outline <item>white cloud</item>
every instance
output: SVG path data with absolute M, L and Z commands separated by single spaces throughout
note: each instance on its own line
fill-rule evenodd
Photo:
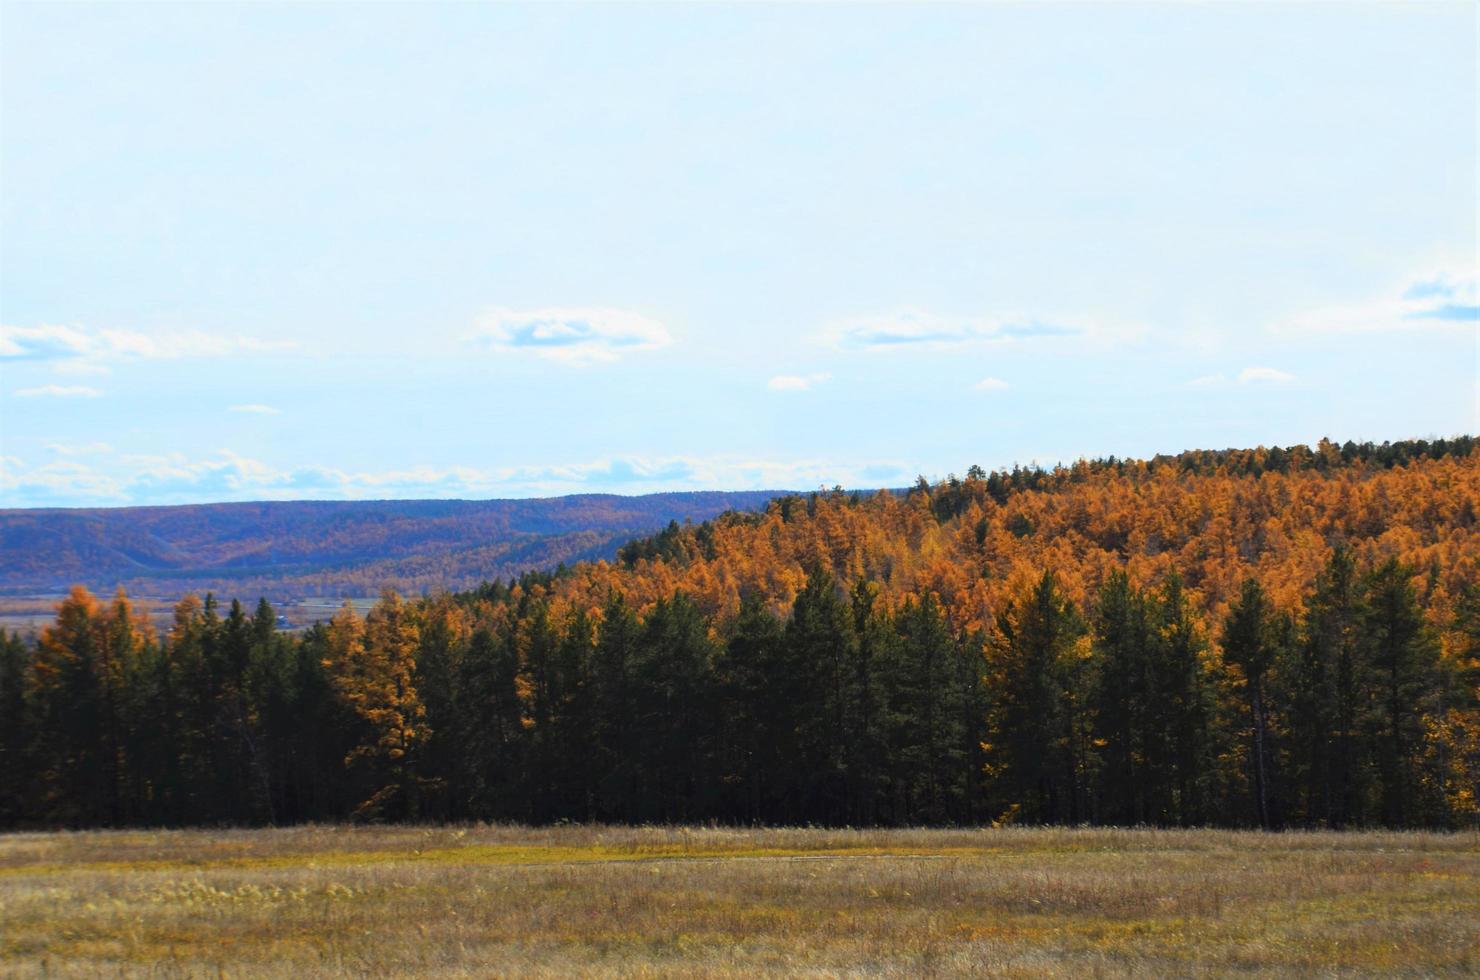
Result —
M 99 397 L 104 393 L 96 388 L 85 386 L 68 386 L 52 384 L 18 389 L 13 393 L 18 397 L 85 397 L 92 398 Z
M 985 377 L 973 386 L 974 390 L 983 391 L 999 391 L 1006 390 L 1011 386 L 1005 381 L 995 377 Z
M 96 337 L 80 330 L 62 325 L 44 325 L 33 327 L 23 327 L 8 325 L 0 325 L 0 359 L 34 359 L 43 360 L 86 356 L 95 350 Z
M 119 357 L 146 359 L 170 359 L 208 357 L 222 357 L 248 353 L 260 353 L 286 350 L 297 346 L 293 341 L 269 340 L 247 336 L 225 336 L 196 331 L 153 334 L 121 330 L 102 330 L 100 334 L 111 353 Z
M 572 364 L 586 364 L 614 361 L 625 354 L 662 348 L 672 343 L 672 337 L 664 324 L 635 312 L 606 308 L 579 308 L 571 307 L 520 311 L 498 308 L 489 311 L 479 318 L 476 331 L 469 339 L 473 344 L 487 349 L 507 351 L 526 351 L 545 358 Z
M 1028 317 L 997 315 L 977 317 L 947 317 L 919 310 L 907 310 L 891 314 L 871 315 L 834 322 L 824 329 L 823 336 L 839 349 L 889 350 L 913 347 L 941 348 L 988 341 L 1004 341 L 1016 338 L 1071 335 L 1083 332 L 1083 328 L 1065 324 L 1047 323 Z
M 1322 308 L 1292 317 L 1273 325 L 1276 332 L 1337 333 L 1364 333 L 1429 329 L 1473 329 L 1480 324 L 1480 276 L 1472 269 L 1468 271 L 1439 271 L 1411 281 L 1403 287 L 1390 290 L 1386 295 L 1362 304 Z
M 921 310 L 907 310 L 893 313 L 867 315 L 837 320 L 826 325 L 817 337 L 824 344 L 840 350 L 889 351 L 911 349 L 936 350 L 983 344 L 1008 344 L 1069 338 L 1106 344 L 1122 343 L 1140 338 L 1146 331 L 1140 327 L 1116 326 L 1074 318 L 1007 313 L 976 316 L 944 316 Z
M 146 505 L 233 500 L 448 498 L 528 497 L 602 491 L 629 493 L 722 488 L 804 490 L 839 484 L 860 489 L 896 484 L 913 469 L 899 461 L 864 460 L 840 463 L 819 459 L 774 460 L 729 456 L 614 457 L 566 464 L 494 468 L 420 466 L 377 472 L 311 466 L 283 469 L 223 449 L 208 458 L 191 458 L 181 454 L 108 456 L 106 467 L 72 457 L 29 468 L 13 457 L 0 461 L 0 506 L 29 506 L 135 504 Z
M 84 463 L 75 461 L 58 461 L 34 467 L 28 467 L 14 457 L 0 458 L 0 506 L 40 506 L 129 503 L 117 479 Z
M 44 448 L 58 455 L 67 457 L 83 455 L 91 455 L 104 454 L 113 452 L 113 447 L 107 442 L 95 442 L 86 444 L 49 444 Z
M 110 374 L 112 369 L 106 364 L 81 358 L 72 358 L 49 362 L 48 366 L 56 373 L 60 375 L 77 376 L 97 376 Z
M 293 341 L 273 340 L 241 335 L 219 335 L 197 330 L 150 333 L 132 330 L 83 328 L 63 325 L 44 325 L 32 327 L 0 325 L 0 359 L 46 361 L 68 364 L 73 372 L 107 370 L 102 361 L 217 357 L 284 350 L 297 346 Z
M 1298 379 L 1294 374 L 1270 367 L 1246 367 L 1232 378 L 1222 373 L 1217 373 L 1192 379 L 1184 383 L 1184 387 L 1204 389 L 1227 388 L 1233 385 L 1270 384 L 1286 384 L 1294 382 Z
M 1242 370 L 1237 377 L 1237 381 L 1240 385 L 1254 383 L 1276 383 L 1280 384 L 1293 382 L 1297 379 L 1293 374 L 1270 367 L 1249 367 Z
M 1228 380 L 1225 375 L 1221 373 L 1203 376 L 1189 380 L 1185 383 L 1185 387 L 1200 388 L 1217 387 L 1227 384 Z
M 778 375 L 771 378 L 767 384 L 770 389 L 780 391 L 805 391 L 830 380 L 831 374 L 824 372 L 819 372 L 806 375 Z
M 281 410 L 275 407 L 263 404 L 250 403 L 252 404 L 243 404 L 233 405 L 229 407 L 228 411 L 236 413 L 268 415 L 278 415 L 283 414 Z

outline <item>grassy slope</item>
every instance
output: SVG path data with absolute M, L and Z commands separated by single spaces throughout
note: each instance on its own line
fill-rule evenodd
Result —
M 612 974 L 751 976 L 764 972 L 885 974 L 1136 975 L 1201 972 L 1474 974 L 1480 967 L 1480 834 L 1327 834 L 1021 829 L 986 831 L 847 831 L 600 828 L 305 828 L 287 830 L 15 834 L 0 839 L 0 973 L 218 975 L 363 975 Z

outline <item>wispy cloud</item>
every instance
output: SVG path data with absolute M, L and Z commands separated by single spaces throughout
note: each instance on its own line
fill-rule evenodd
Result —
M 998 391 L 1007 390 L 1010 386 L 1007 382 L 999 378 L 993 377 L 986 377 L 979 381 L 973 386 L 974 390 L 981 391 Z
M 1275 368 L 1255 366 L 1242 369 L 1231 379 L 1223 373 L 1219 373 L 1198 377 L 1185 382 L 1185 387 L 1194 388 L 1211 388 L 1228 387 L 1232 385 L 1287 384 L 1297 381 L 1295 374 Z
M 46 325 L 31 327 L 0 325 L 0 359 L 13 360 L 49 360 L 88 356 L 96 347 L 96 335 L 64 325 Z
M 238 335 L 219 335 L 196 330 L 153 333 L 116 329 L 94 329 L 63 325 L 45 325 L 30 327 L 0 325 L 0 359 L 24 361 L 80 362 L 92 366 L 81 370 L 99 370 L 103 361 L 218 357 L 285 350 L 296 346 L 294 342 Z
M 272 406 L 261 404 L 252 403 L 250 404 L 241 404 L 229 406 L 229 411 L 235 413 L 266 415 L 278 415 L 282 414 L 282 410 Z
M 18 397 L 28 398 L 33 397 L 81 397 L 94 398 L 99 397 L 104 393 L 94 387 L 75 385 L 71 386 L 63 385 L 50 384 L 19 389 L 13 393 Z
M 824 372 L 818 372 L 805 375 L 776 375 L 769 380 L 768 387 L 773 390 L 782 391 L 805 391 L 830 380 L 831 374 Z
M 1113 341 L 1129 339 L 1141 333 L 1139 329 L 1111 329 L 1103 325 L 1080 320 L 1024 314 L 993 314 L 978 316 L 945 316 L 921 310 L 908 310 L 894 313 L 867 315 L 838 320 L 826 325 L 818 336 L 823 343 L 841 350 L 887 351 L 909 349 L 943 349 L 987 343 L 1005 344 L 1060 338 L 1089 338 Z
M 771 459 L 730 456 L 613 457 L 567 464 L 496 468 L 420 466 L 384 471 L 354 471 L 325 466 L 282 468 L 224 450 L 200 459 L 177 453 L 161 455 L 108 455 L 106 467 L 71 457 L 32 467 L 7 457 L 0 468 L 0 506 L 156 504 L 234 500 L 528 497 L 603 491 L 630 493 L 702 489 L 811 489 L 839 484 L 860 489 L 895 483 L 912 469 L 902 462 L 870 460 L 841 463 L 820 459 Z
M 1480 323 L 1480 277 L 1474 269 L 1462 272 L 1444 271 L 1413 280 L 1404 287 L 1362 304 L 1331 307 L 1310 311 L 1275 324 L 1276 332 L 1363 333 L 1443 328 L 1473 328 Z
M 672 343 L 672 336 L 664 324 L 635 312 L 606 308 L 549 308 L 520 311 L 500 308 L 488 311 L 479 319 L 476 332 L 469 338 L 472 343 L 484 349 L 527 352 L 541 357 L 572 364 L 587 364 L 613 361 L 629 353 L 659 349 Z
M 102 505 L 129 502 L 120 491 L 119 481 L 107 473 L 81 461 L 63 460 L 33 467 L 14 457 L 0 457 L 0 506 L 41 506 L 98 504 Z
M 109 364 L 80 357 L 73 357 L 67 359 L 53 360 L 46 362 L 47 367 L 58 375 L 73 376 L 98 376 L 111 374 L 112 370 Z
M 1283 384 L 1292 382 L 1296 380 L 1295 375 L 1285 371 L 1269 367 L 1250 367 L 1242 369 L 1237 377 L 1237 383 L 1242 384 L 1253 384 L 1268 383 Z
M 63 444 L 57 443 L 49 444 L 44 448 L 58 455 L 66 457 L 104 454 L 113 452 L 113 446 L 105 442 L 94 442 L 83 444 Z

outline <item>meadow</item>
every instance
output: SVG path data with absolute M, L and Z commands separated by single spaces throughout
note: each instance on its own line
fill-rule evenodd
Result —
M 323 826 L 282 829 L 12 833 L 0 836 L 0 974 L 18 976 L 753 976 L 758 974 L 900 976 L 1473 975 L 1480 971 L 1480 833 L 1281 833 L 1092 829 L 872 830 L 464 826 L 440 828 Z

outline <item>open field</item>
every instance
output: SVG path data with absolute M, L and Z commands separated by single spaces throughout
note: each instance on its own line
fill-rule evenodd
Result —
M 0 632 L 14 632 L 26 639 L 35 639 L 48 626 L 55 623 L 58 605 L 66 596 L 60 593 L 29 596 L 0 596 Z M 287 619 L 293 629 L 299 629 L 330 618 L 349 600 L 362 616 L 376 601 L 375 597 L 344 598 L 315 596 L 302 598 L 270 596 L 274 611 Z M 131 596 L 135 614 L 148 621 L 158 636 L 166 634 L 173 624 L 175 607 L 181 596 Z M 253 614 L 258 596 L 241 599 L 248 615 Z M 229 608 L 231 600 L 228 596 L 221 601 L 221 615 Z M 100 598 L 106 602 L 113 598 L 113 592 L 104 592 Z
M 554 975 L 754 976 L 758 973 L 1060 976 L 1236 973 L 1470 975 L 1480 971 L 1480 833 L 1261 834 L 1244 832 L 1050 829 L 865 831 L 596 828 L 306 828 L 242 831 L 27 833 L 0 836 L 0 972 L 9 975 L 319 976 L 404 974 L 429 976 Z

